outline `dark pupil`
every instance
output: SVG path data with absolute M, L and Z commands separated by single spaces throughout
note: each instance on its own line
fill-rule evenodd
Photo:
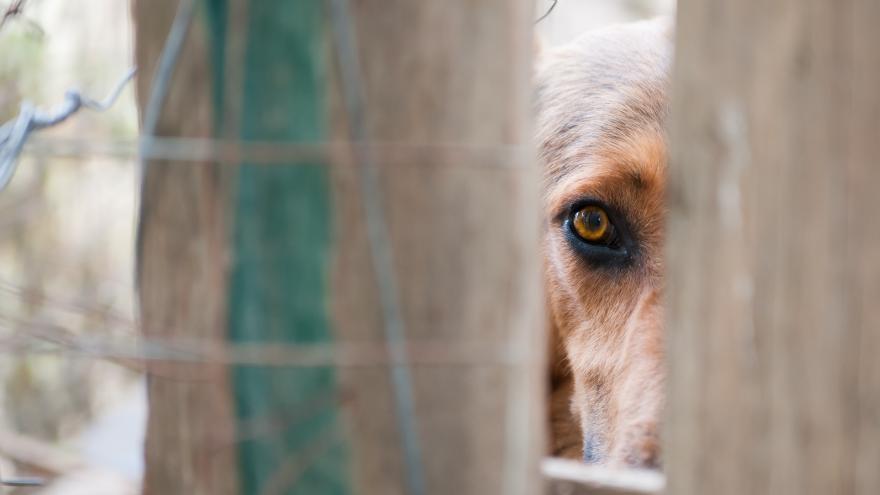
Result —
M 590 212 L 587 216 L 587 225 L 590 230 L 599 230 L 602 225 L 602 217 L 600 213 L 593 211 L 595 212 Z

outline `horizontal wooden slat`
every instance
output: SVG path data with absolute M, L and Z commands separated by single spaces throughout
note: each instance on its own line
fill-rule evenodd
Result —
M 657 471 L 638 469 L 619 469 L 586 465 L 581 462 L 558 458 L 547 458 L 542 461 L 541 470 L 546 481 L 547 495 L 649 495 L 658 494 L 665 488 L 665 478 L 663 474 Z

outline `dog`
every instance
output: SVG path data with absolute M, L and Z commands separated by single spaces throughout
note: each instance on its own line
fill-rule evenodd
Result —
M 581 459 L 592 464 L 654 468 L 660 465 L 659 423 L 664 399 L 663 256 L 667 146 L 668 81 L 672 54 L 672 24 L 661 19 L 605 28 L 583 36 L 568 45 L 539 52 L 535 72 L 537 146 L 543 169 L 544 213 L 543 252 L 550 345 L 550 386 L 549 411 L 552 455 Z

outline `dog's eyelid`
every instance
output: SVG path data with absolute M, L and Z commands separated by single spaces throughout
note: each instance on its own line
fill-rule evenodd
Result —
M 559 211 L 559 216 L 563 217 L 567 217 L 572 215 L 579 210 L 589 206 L 595 206 L 600 208 L 607 212 L 612 223 L 620 216 L 619 210 L 614 204 L 607 202 L 600 198 L 595 196 L 582 196 L 568 202 L 564 208 Z
M 551 209 L 554 213 L 554 218 L 565 217 L 578 209 L 588 205 L 594 205 L 610 211 L 618 211 L 613 201 L 609 201 L 605 194 L 599 189 L 590 188 L 587 190 L 571 191 L 567 194 L 558 197 L 551 205 Z

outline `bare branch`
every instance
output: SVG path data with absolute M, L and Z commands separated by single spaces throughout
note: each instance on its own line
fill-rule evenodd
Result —
M 21 15 L 28 0 L 15 0 L 10 4 L 8 5 L 3 15 L 0 19 L 0 29 L 2 29 L 8 20 Z

